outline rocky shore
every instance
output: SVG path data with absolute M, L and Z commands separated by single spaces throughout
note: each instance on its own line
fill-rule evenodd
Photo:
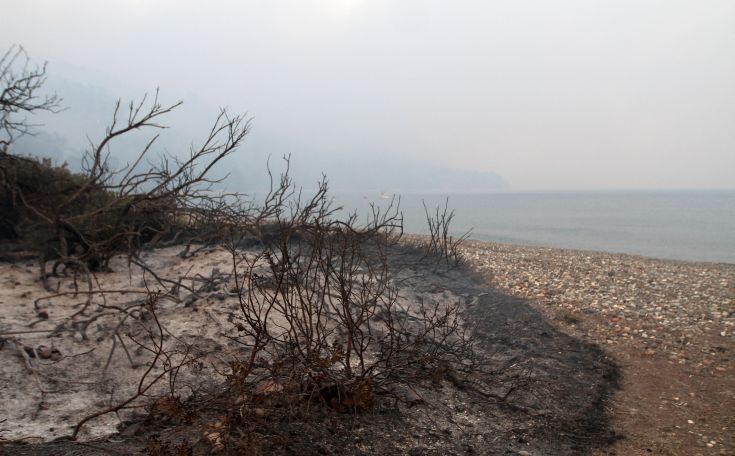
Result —
M 607 454 L 735 454 L 735 265 L 660 260 L 627 255 L 497 244 L 471 241 L 464 244 L 463 253 L 470 264 L 486 278 L 491 286 L 509 294 L 526 299 L 562 330 L 581 339 L 598 344 L 620 364 L 623 380 L 610 411 L 615 429 L 623 438 Z

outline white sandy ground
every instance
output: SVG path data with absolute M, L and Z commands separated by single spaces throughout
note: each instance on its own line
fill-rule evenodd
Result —
M 85 295 L 66 295 L 39 302 L 38 308 L 48 313 L 48 321 L 39 321 L 33 300 L 50 295 L 39 283 L 37 263 L 12 264 L 2 263 L 0 267 L 0 333 L 4 333 L 5 342 L 0 354 L 0 402 L 3 408 L 0 418 L 5 420 L 1 426 L 3 439 L 36 437 L 46 440 L 65 435 L 77 421 L 94 410 L 101 409 L 122 398 L 134 388 L 145 367 L 132 368 L 119 343 L 105 375 L 102 371 L 112 346 L 110 330 L 116 324 L 118 316 L 103 317 L 93 323 L 87 331 L 88 340 L 82 340 L 80 332 L 68 331 L 52 336 L 48 333 L 7 334 L 21 331 L 51 330 L 68 319 L 87 300 Z M 217 316 L 217 310 L 185 308 L 183 304 L 161 299 L 157 312 L 166 328 L 175 336 L 188 341 L 196 340 L 200 346 L 214 343 L 226 322 Z M 227 263 L 226 252 L 221 251 L 184 261 L 176 255 L 182 248 L 174 247 L 158 251 L 147 258 L 150 266 L 165 277 L 176 279 L 181 275 L 211 274 L 212 268 Z M 146 281 L 153 291 L 158 288 L 154 280 L 135 267 L 129 272 L 124 260 L 120 258 L 111 265 L 114 272 L 95 274 L 102 289 L 144 291 Z M 61 361 L 30 359 L 31 367 L 39 375 L 34 375 L 26 364 L 18 347 L 35 347 L 46 345 L 59 350 L 63 357 Z M 89 438 L 113 432 L 122 417 L 111 414 L 89 423 L 82 437 Z M 131 303 L 145 295 L 134 293 L 106 295 L 107 304 Z M 124 337 L 135 362 L 143 364 L 148 356 L 136 354 L 135 345 Z M 71 291 L 71 280 L 63 280 L 58 291 Z M 93 303 L 87 314 L 93 314 L 96 307 Z M 94 302 L 100 301 L 100 296 L 94 296 Z M 130 319 L 134 325 L 138 320 Z
M 112 346 L 111 331 L 120 316 L 115 314 L 100 318 L 90 325 L 83 340 L 79 331 L 50 332 L 60 324 L 71 327 L 70 317 L 81 308 L 87 296 L 70 294 L 40 301 L 37 310 L 33 300 L 51 295 L 41 286 L 37 262 L 28 261 L 14 264 L 0 262 L 0 336 L 3 340 L 0 352 L 0 438 L 10 440 L 46 441 L 69 434 L 77 422 L 87 415 L 119 402 L 135 390 L 150 355 L 138 349 L 124 334 L 141 326 L 140 318 L 129 318 L 127 330 L 120 332 L 137 367 L 133 368 L 120 344 L 116 348 L 106 372 L 104 368 Z M 179 303 L 161 298 L 156 314 L 169 335 L 165 343 L 175 345 L 177 339 L 196 346 L 202 352 L 209 352 L 197 370 L 181 372 L 179 384 L 192 386 L 179 391 L 185 397 L 188 391 L 208 382 L 223 380 L 212 368 L 223 370 L 240 348 L 225 335 L 237 335 L 229 316 L 238 310 L 238 299 L 227 292 L 230 285 L 226 284 L 190 305 L 185 305 L 189 291 L 181 290 Z M 183 248 L 178 246 L 144 253 L 144 258 L 149 267 L 162 277 L 177 280 L 181 277 L 210 277 L 216 268 L 227 274 L 231 269 L 232 257 L 224 248 L 206 249 L 184 260 L 178 255 Z M 95 274 L 100 289 L 130 291 L 105 295 L 107 305 L 129 305 L 144 296 L 141 291 L 160 288 L 152 277 L 136 267 L 129 269 L 123 257 L 115 259 L 111 266 L 112 272 Z M 87 440 L 115 433 L 133 411 L 122 411 L 97 418 L 85 425 L 79 438 Z M 411 289 L 402 289 L 400 299 L 407 304 L 417 301 L 419 294 L 424 301 L 438 300 L 455 303 L 458 298 L 447 291 L 420 294 Z M 34 348 L 47 346 L 61 352 L 61 360 L 33 358 L 22 355 L 23 347 Z M 72 278 L 51 281 L 60 293 L 73 291 Z M 151 391 L 152 395 L 168 387 L 165 381 Z M 86 315 L 94 315 L 98 309 L 92 303 Z M 38 319 L 40 310 L 48 314 L 48 320 Z M 95 295 L 93 301 L 100 302 L 102 297 Z M 74 320 L 84 320 L 85 316 L 77 316 Z

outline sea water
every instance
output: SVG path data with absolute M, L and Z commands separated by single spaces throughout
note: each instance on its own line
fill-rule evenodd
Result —
M 452 234 L 459 235 L 471 229 L 471 239 L 506 243 L 633 254 L 658 258 L 694 261 L 735 263 L 735 190 L 727 191 L 595 192 L 463 194 L 449 195 L 449 208 L 455 212 L 451 227 Z M 447 195 L 425 194 L 400 195 L 400 208 L 404 217 L 405 232 L 428 233 L 423 203 L 433 212 L 437 206 L 444 204 Z M 341 193 L 335 196 L 335 202 L 346 210 L 366 214 L 371 203 L 384 208 L 390 203 L 392 195 L 384 193 Z

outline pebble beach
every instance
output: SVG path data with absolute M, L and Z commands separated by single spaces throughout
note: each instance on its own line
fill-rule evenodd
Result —
M 599 345 L 618 362 L 622 370 L 623 382 L 610 409 L 616 429 L 624 436 L 609 454 L 735 454 L 735 333 L 735 265 L 661 260 L 637 256 L 467 241 L 462 248 L 465 259 L 495 287 L 507 293 L 526 299 L 565 332 Z
M 565 312 L 569 322 L 590 315 L 604 318 L 609 324 L 584 335 L 596 338 L 607 336 L 604 341 L 611 344 L 624 340 L 647 347 L 675 346 L 696 341 L 701 335 L 716 332 L 726 341 L 733 342 L 735 333 L 735 264 L 695 263 L 654 259 L 627 255 L 485 243 L 469 241 L 462 252 L 476 269 L 486 275 L 492 284 L 506 292 L 533 300 L 541 306 Z

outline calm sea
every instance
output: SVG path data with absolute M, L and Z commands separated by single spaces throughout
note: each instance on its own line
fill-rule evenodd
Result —
M 695 192 L 651 192 L 547 193 L 450 195 L 449 206 L 456 212 L 452 227 L 455 235 L 472 229 L 472 239 L 507 243 L 634 254 L 658 258 L 698 261 L 735 263 L 735 191 L 707 191 Z M 441 195 L 401 195 L 401 208 L 404 215 L 406 232 L 428 233 L 422 201 L 430 208 L 443 203 L 446 197 Z M 338 194 L 335 199 L 338 204 L 362 214 L 368 209 L 370 201 L 384 207 L 390 200 L 385 195 L 363 194 Z

